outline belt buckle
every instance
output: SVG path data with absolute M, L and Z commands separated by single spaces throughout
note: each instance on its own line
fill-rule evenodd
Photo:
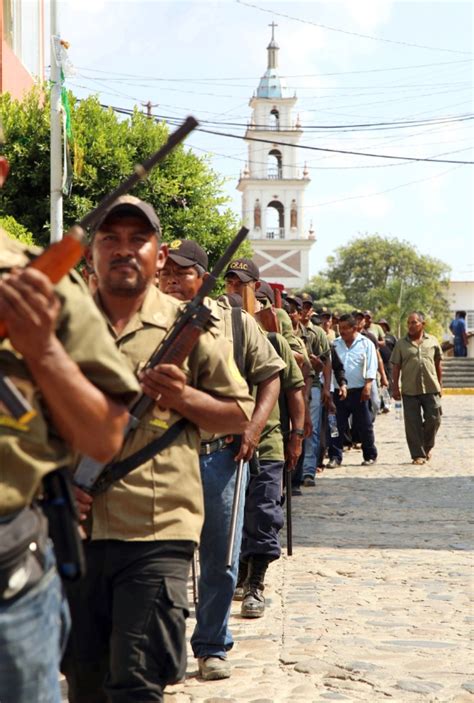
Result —
M 211 454 L 211 443 L 207 443 L 205 446 L 205 455 L 207 456 Z

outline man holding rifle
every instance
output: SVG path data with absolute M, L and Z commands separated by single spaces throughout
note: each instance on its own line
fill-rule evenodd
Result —
M 127 195 L 113 203 L 93 234 L 87 257 L 97 277 L 96 303 L 104 315 L 116 343 L 138 375 L 145 394 L 155 401 L 126 441 L 119 459 L 137 452 L 183 417 L 189 421 L 170 445 L 142 463 L 93 499 L 82 491 L 77 492 L 83 514 L 92 513 L 92 535 L 86 550 L 88 573 L 84 582 L 70 594 L 73 623 L 70 647 L 64 666 L 73 703 L 162 701 L 165 684 L 178 680 L 185 672 L 185 619 L 187 615 L 187 578 L 195 545 L 199 540 L 203 519 L 203 504 L 198 462 L 199 438 L 198 427 L 222 433 L 243 432 L 254 407 L 246 385 L 233 362 L 231 346 L 222 338 L 212 320 L 181 369 L 172 363 L 142 370 L 182 310 L 182 304 L 159 292 L 154 285 L 156 272 L 162 268 L 167 256 L 167 245 L 160 246 L 160 224 L 152 206 Z
M 241 615 L 247 618 L 258 618 L 263 616 L 265 611 L 264 584 L 266 572 L 270 563 L 280 558 L 281 552 L 279 533 L 283 525 L 283 514 L 281 499 L 284 466 L 289 471 L 294 471 L 302 451 L 305 428 L 305 406 L 304 395 L 305 381 L 287 341 L 281 334 L 272 332 L 268 336 L 285 365 L 280 373 L 281 389 L 279 400 L 274 407 L 261 434 L 258 448 L 260 472 L 251 478 L 246 499 L 238 589 L 236 596 L 242 598 Z M 260 281 L 256 295 L 260 305 L 264 308 L 273 306 L 274 300 L 273 292 L 268 283 Z M 287 499 L 292 487 L 287 485 Z
M 278 375 L 284 366 L 251 315 L 237 308 L 231 309 L 226 300 L 210 301 L 216 322 L 225 337 L 234 344 L 234 353 L 241 371 L 249 386 L 255 390 L 256 404 L 252 419 L 240 437 L 237 432 L 224 436 L 220 433 L 202 433 L 200 465 L 205 507 L 205 517 L 200 546 L 200 564 L 199 597 L 196 609 L 196 625 L 191 641 L 194 654 L 198 661 L 200 675 L 207 680 L 227 678 L 232 674 L 226 653 L 233 647 L 233 639 L 228 624 L 233 594 L 236 586 L 244 508 L 244 499 L 238 507 L 236 531 L 230 569 L 226 564 L 226 554 L 237 475 L 237 462 L 243 459 L 246 463 L 254 453 L 269 415 L 277 402 L 280 385 Z M 189 240 L 176 240 L 170 244 L 168 257 L 159 277 L 159 290 L 183 301 L 192 299 L 200 289 L 207 275 L 208 259 L 206 252 L 196 242 Z M 247 481 L 247 464 L 243 480 L 243 492 Z
M 10 378 L 33 408 L 31 419 L 25 423 L 12 417 L 4 406 L 0 406 L 0 698 L 3 703 L 30 703 L 38 700 L 61 703 L 58 675 L 60 658 L 68 630 L 68 615 L 46 522 L 40 506 L 46 480 L 71 464 L 73 451 L 86 452 L 98 460 L 107 461 L 119 450 L 127 417 L 126 404 L 134 398 L 139 387 L 111 340 L 104 323 L 78 276 L 68 273 L 55 288 L 44 273 L 27 265 L 41 252 L 23 246 L 0 231 L 0 320 L 6 324 L 7 336 L 0 338 L 0 370 Z M 60 524 L 61 531 L 69 533 L 78 529 L 71 512 L 68 524 Z M 0 186 L 8 174 L 8 163 L 0 155 Z
M 243 534 L 238 581 L 238 585 L 242 600 L 241 613 L 243 617 L 252 618 L 262 617 L 265 611 L 264 580 L 269 564 L 280 557 L 281 552 L 279 532 L 283 524 L 283 513 L 281 505 L 281 492 L 285 454 L 279 405 L 276 401 L 264 425 L 259 427 L 254 414 L 252 421 L 258 429 L 258 454 L 259 472 L 251 477 L 246 498 Z M 284 338 L 279 336 L 278 352 L 284 363 L 281 374 L 285 394 L 289 394 L 290 417 L 292 422 L 291 435 L 289 443 L 291 457 L 295 465 L 301 451 L 304 432 L 304 405 L 303 394 L 304 380 L 294 360 L 294 356 Z M 248 285 L 255 290 L 259 276 L 259 270 L 251 260 L 242 258 L 232 261 L 225 274 L 226 292 L 230 295 L 240 289 L 246 298 L 244 287 Z M 256 301 L 249 303 L 255 307 L 249 312 L 256 313 Z

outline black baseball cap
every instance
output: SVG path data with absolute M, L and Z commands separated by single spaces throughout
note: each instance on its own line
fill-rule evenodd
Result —
M 313 306 L 313 300 L 312 296 L 308 293 L 305 292 L 301 294 L 302 305 L 307 304 Z
M 240 280 L 244 283 L 248 283 L 250 281 L 258 281 L 260 276 L 259 269 L 253 261 L 247 258 L 239 258 L 230 263 L 224 275 L 225 278 L 230 273 L 237 275 Z
M 153 207 L 149 204 L 131 195 L 123 195 L 118 198 L 105 210 L 100 219 L 92 228 L 93 233 L 100 229 L 105 220 L 112 215 L 123 216 L 139 216 L 148 220 L 152 230 L 154 230 L 159 238 L 161 234 L 161 227 L 159 219 Z
M 365 315 L 365 313 L 360 310 L 353 310 L 351 313 L 352 316 L 355 317 L 364 317 Z
M 377 322 L 377 324 L 381 326 L 384 325 L 387 327 L 387 331 L 390 332 L 391 330 L 390 326 L 388 322 L 384 317 Z
M 319 316 L 322 317 L 330 317 L 332 316 L 332 312 L 326 307 L 322 307 L 317 311 Z
M 174 262 L 183 267 L 198 265 L 202 267 L 206 272 L 208 267 L 208 258 L 207 254 L 199 244 L 193 240 L 185 240 L 177 239 L 168 244 L 168 257 Z
M 260 300 L 264 299 L 269 300 L 273 306 L 275 304 L 275 300 L 274 291 L 268 283 L 264 281 L 259 281 L 258 286 L 255 292 L 255 297 Z
M 288 303 L 292 303 L 297 306 L 296 307 L 300 309 L 302 308 L 302 304 L 303 302 L 301 298 L 297 296 L 287 296 L 286 300 Z

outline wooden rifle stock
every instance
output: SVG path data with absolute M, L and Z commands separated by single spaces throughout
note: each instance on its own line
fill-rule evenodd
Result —
M 248 283 L 242 287 L 242 306 L 244 310 L 254 317 L 256 313 L 256 300 L 255 293 L 252 287 Z

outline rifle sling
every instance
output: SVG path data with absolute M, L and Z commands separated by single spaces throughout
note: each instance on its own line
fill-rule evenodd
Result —
M 231 310 L 232 334 L 233 340 L 233 353 L 235 362 L 241 374 L 245 378 L 246 376 L 245 370 L 244 353 L 243 332 L 242 313 L 242 309 L 238 307 L 233 307 Z
M 139 450 L 122 460 L 111 464 L 102 472 L 90 491 L 93 496 L 104 492 L 115 482 L 121 479 L 166 448 L 174 441 L 189 422 L 186 418 L 182 418 L 175 423 L 162 435 L 153 440 Z
M 280 391 L 279 400 L 280 419 L 281 427 L 285 443 L 287 441 L 290 429 L 290 421 L 288 407 L 284 391 Z M 266 336 L 279 356 L 283 359 L 278 337 L 276 333 L 270 332 Z M 280 378 L 282 379 L 282 372 L 280 372 Z

